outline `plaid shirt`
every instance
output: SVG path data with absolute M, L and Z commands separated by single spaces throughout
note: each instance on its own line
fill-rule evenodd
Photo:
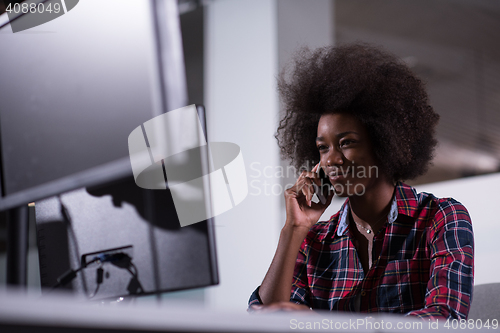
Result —
M 373 251 L 374 261 L 366 276 L 357 254 L 349 224 L 349 199 L 346 200 L 339 212 L 326 222 L 319 222 L 312 227 L 300 248 L 295 268 L 291 293 L 291 301 L 319 309 L 347 311 L 355 311 L 357 301 L 360 312 L 391 312 L 418 316 L 422 318 L 466 318 L 472 297 L 473 279 L 473 235 L 470 217 L 465 207 L 452 198 L 440 199 L 428 193 L 416 193 L 415 189 L 403 183 L 398 183 L 388 220 L 373 238 Z M 249 305 L 260 303 L 257 289 L 250 298 Z

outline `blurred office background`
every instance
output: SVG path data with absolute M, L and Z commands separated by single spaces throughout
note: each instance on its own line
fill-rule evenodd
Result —
M 380 45 L 399 56 L 426 82 L 432 106 L 442 116 L 437 132 L 439 143 L 433 166 L 426 175 L 411 182 L 420 191 L 429 191 L 439 196 L 451 196 L 462 202 L 470 211 L 476 236 L 476 284 L 500 282 L 500 270 L 491 265 L 498 254 L 494 237 L 500 230 L 493 211 L 499 197 L 496 190 L 500 184 L 500 45 L 497 35 L 500 30 L 500 2 L 493 0 L 431 0 L 409 1 L 386 0 L 222 0 L 200 1 L 179 0 L 188 85 L 189 102 L 203 104 L 207 107 L 209 141 L 227 141 L 236 143 L 241 147 L 249 180 L 249 195 L 243 203 L 216 218 L 216 231 L 220 276 L 220 286 L 163 295 L 164 300 L 190 300 L 208 307 L 244 311 L 249 296 L 262 280 L 272 259 L 284 218 L 283 188 L 294 181 L 294 175 L 288 172 L 286 161 L 281 161 L 274 136 L 280 113 L 275 78 L 296 49 L 302 46 L 314 47 L 359 41 Z M 30 225 L 29 285 L 39 289 L 38 263 L 34 227 Z M 3 215 L 0 224 L 0 283 L 5 285 L 5 252 L 7 242 Z M 335 200 L 324 216 L 334 213 L 342 203 Z

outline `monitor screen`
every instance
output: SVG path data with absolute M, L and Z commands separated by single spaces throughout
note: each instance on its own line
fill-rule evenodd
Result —
M 35 205 L 40 267 L 41 284 L 44 292 L 50 292 L 57 286 L 54 290 L 68 289 L 76 294 L 92 300 L 115 300 L 120 297 L 141 295 L 202 287 L 217 284 L 218 279 L 212 219 L 184 227 L 180 227 L 170 192 L 166 190 L 147 190 L 137 187 L 132 177 L 108 185 L 75 190 L 59 196 L 37 201 Z M 57 280 L 63 277 L 68 270 L 75 270 L 84 267 L 73 280 L 64 285 L 59 285 Z M 117 257 L 110 260 L 100 259 L 113 256 Z M 97 258 L 99 262 L 91 262 Z
M 41 284 L 45 291 L 68 289 L 80 296 L 93 300 L 115 300 L 120 297 L 142 295 L 209 286 L 218 283 L 218 277 L 213 218 L 182 227 L 177 214 L 170 190 L 152 190 L 140 188 L 131 176 L 115 182 L 98 186 L 82 188 L 36 202 L 35 208 L 39 255 Z M 198 105 L 197 112 L 206 138 L 205 109 Z M 68 276 L 67 283 L 60 283 Z M 66 274 L 73 271 L 78 274 Z
M 0 210 L 7 210 L 35 201 L 36 218 L 42 287 L 68 288 L 91 299 L 112 299 L 120 296 L 146 294 L 206 286 L 218 283 L 212 219 L 184 227 L 180 226 L 170 191 L 142 189 L 134 181 L 128 147 L 128 137 L 132 131 L 153 118 L 186 105 L 187 97 L 177 0 L 55 0 L 43 1 L 29 0 L 24 3 L 41 3 L 53 9 L 57 2 L 65 12 L 42 24 L 31 26 L 30 12 L 10 22 L 6 12 L 0 18 Z M 63 284 L 56 281 L 68 270 L 78 271 Z M 199 118 L 204 123 L 204 113 Z
M 132 130 L 157 115 L 186 105 L 186 89 L 178 13 L 175 0 L 134 1 L 130 0 L 73 0 L 71 7 L 63 6 L 65 13 L 45 23 L 19 31 L 19 26 L 25 28 L 34 14 L 28 13 L 9 24 L 8 12 L 0 16 L 0 57 L 0 210 L 4 210 L 70 190 L 115 180 L 131 174 L 127 139 Z M 49 4 L 68 3 L 60 0 L 42 2 L 46 11 Z

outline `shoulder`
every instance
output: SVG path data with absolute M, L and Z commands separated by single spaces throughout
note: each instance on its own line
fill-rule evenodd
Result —
M 466 217 L 469 219 L 469 214 L 466 208 L 463 204 L 456 200 L 452 198 L 436 198 L 438 206 L 437 216 L 444 219 L 449 216 Z
M 334 214 L 328 221 L 320 221 L 315 224 L 309 231 L 306 237 L 305 242 L 310 243 L 323 242 L 328 236 L 335 227 L 338 221 L 338 213 Z
M 311 227 L 308 233 L 302 243 L 299 250 L 299 258 L 301 255 L 309 258 L 312 254 L 312 256 L 319 255 L 324 252 L 325 248 L 325 244 L 329 244 L 333 242 L 337 227 L 341 210 L 335 214 L 327 221 L 320 221 Z
M 471 222 L 470 216 L 468 211 L 464 205 L 460 202 L 451 197 L 445 198 L 437 198 L 431 193 L 422 192 L 417 194 L 420 208 L 427 209 L 434 212 L 434 221 L 436 222 L 461 220 L 462 219 Z
M 434 194 L 426 192 L 417 193 L 416 189 L 403 183 L 398 183 L 396 197 L 398 204 L 398 212 L 407 215 L 421 218 L 426 215 L 431 218 L 436 222 L 464 219 L 470 221 L 470 216 L 465 206 L 461 203 L 453 198 L 437 198 Z
M 457 236 L 467 234 L 472 234 L 472 222 L 468 211 L 464 205 L 452 198 L 438 198 L 438 207 L 434 217 L 434 222 L 432 228 L 435 233 L 453 231 Z
M 428 225 L 431 238 L 435 239 L 437 237 L 442 234 L 451 232 L 455 237 L 466 238 L 472 237 L 472 221 L 469 213 L 467 209 L 462 203 L 451 197 L 445 198 L 439 198 L 430 193 L 423 192 L 417 194 L 420 209 L 428 212 Z
M 327 239 L 331 239 L 335 233 L 339 220 L 341 210 L 335 214 L 327 221 L 320 221 L 313 225 L 309 231 L 304 241 L 304 245 L 310 245 L 316 243 L 323 243 Z
M 431 193 L 424 192 L 418 193 L 416 189 L 401 182 L 397 184 L 396 193 L 396 200 L 398 208 L 398 214 L 407 216 L 420 228 L 424 228 L 428 229 L 430 238 L 434 239 L 438 233 L 448 230 L 460 230 L 460 232 L 472 233 L 472 223 L 469 213 L 464 205 L 453 198 L 441 198 L 437 197 Z

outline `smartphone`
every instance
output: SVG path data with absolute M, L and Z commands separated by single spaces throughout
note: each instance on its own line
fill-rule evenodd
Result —
M 321 202 L 321 204 L 325 204 L 327 202 L 327 198 L 329 194 L 330 188 L 332 185 L 328 177 L 323 169 L 324 168 L 319 167 L 317 171 L 317 175 L 318 174 L 321 181 L 321 186 L 316 185 L 318 184 L 313 183 L 313 186 L 315 190 L 315 192 L 311 201 L 315 203 Z M 326 196 L 325 194 L 326 191 Z

